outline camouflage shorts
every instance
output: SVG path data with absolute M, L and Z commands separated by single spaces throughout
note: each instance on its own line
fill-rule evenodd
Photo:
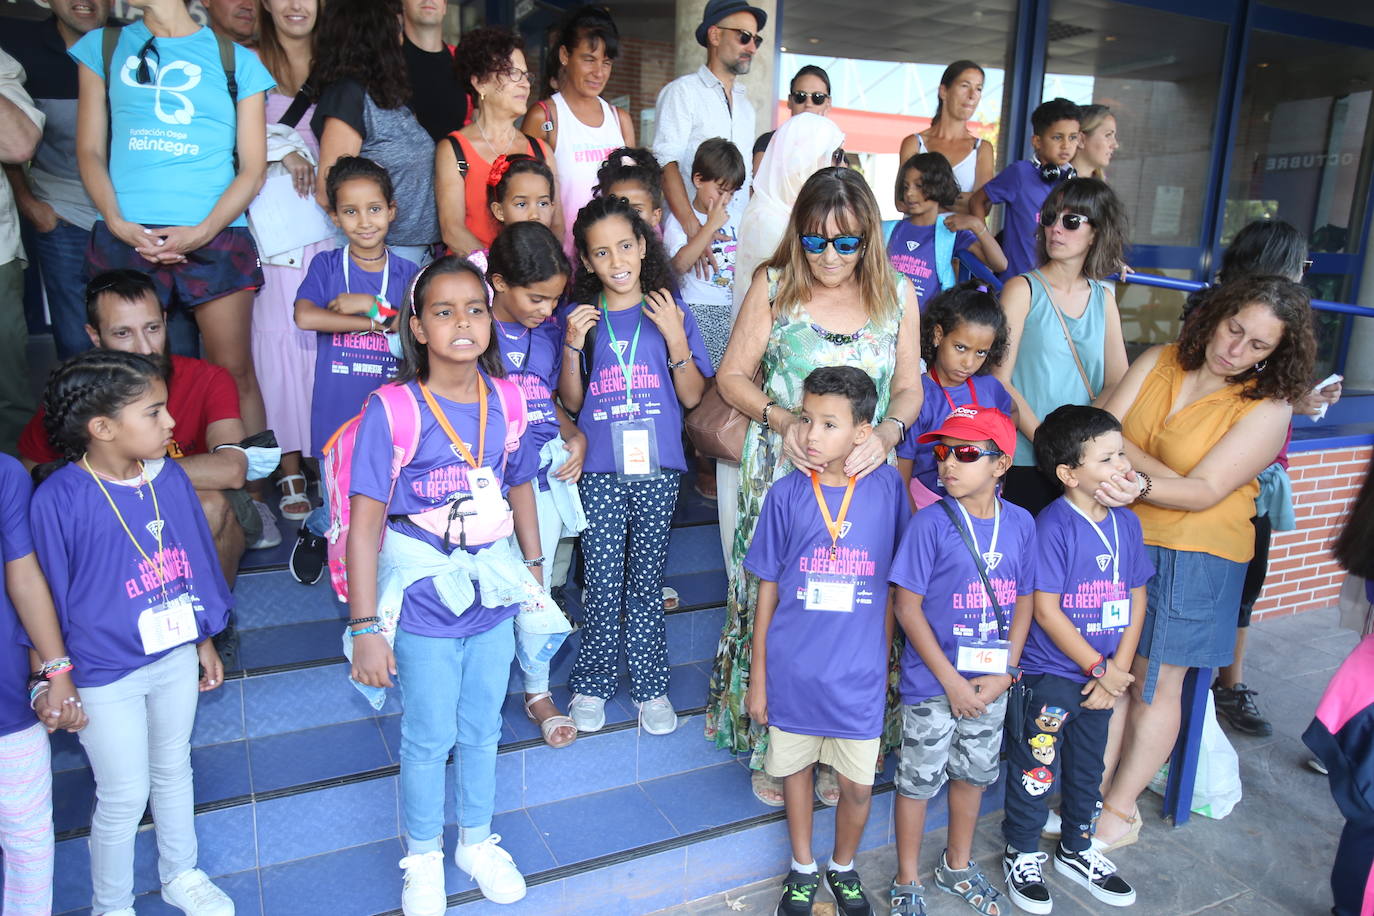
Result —
M 950 778 L 979 787 L 992 786 L 998 776 L 1006 698 L 1004 694 L 989 706 L 985 714 L 975 719 L 957 719 L 952 716 L 947 696 L 941 695 L 916 704 L 903 704 L 903 738 L 896 780 L 897 791 L 903 796 L 920 800 L 933 798 Z

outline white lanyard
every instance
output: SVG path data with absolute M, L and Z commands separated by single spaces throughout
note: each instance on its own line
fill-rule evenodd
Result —
M 384 263 L 379 291 L 381 298 L 389 304 L 391 300 L 387 296 L 389 281 L 389 249 L 384 249 Z M 343 273 L 346 293 L 351 293 L 350 276 L 351 248 L 346 246 L 343 256 Z
M 1076 512 L 1089 523 L 1100 539 L 1107 550 L 1111 558 L 1113 574 L 1113 584 L 1119 583 L 1119 537 L 1116 518 L 1115 514 L 1108 510 L 1108 514 L 1112 521 L 1113 533 L 1112 543 L 1108 541 L 1100 526 L 1079 507 L 1065 497 L 1065 501 Z
M 983 552 L 979 549 L 977 535 L 972 521 L 967 511 L 957 498 L 954 503 L 959 509 L 967 526 L 975 549 L 983 559 L 989 571 L 996 568 L 1000 561 L 1001 557 L 996 550 L 1000 532 L 1000 499 L 994 499 L 994 523 L 992 536 L 987 552 Z

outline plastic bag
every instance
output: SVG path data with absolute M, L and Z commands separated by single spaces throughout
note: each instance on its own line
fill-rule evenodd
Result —
M 1204 719 L 1198 766 L 1191 809 L 1194 813 L 1214 819 L 1222 819 L 1230 813 L 1242 798 L 1242 790 L 1238 756 L 1216 719 L 1213 697 L 1209 689 Z M 1157 794 L 1164 796 L 1170 766 L 1166 764 L 1150 783 L 1149 788 Z

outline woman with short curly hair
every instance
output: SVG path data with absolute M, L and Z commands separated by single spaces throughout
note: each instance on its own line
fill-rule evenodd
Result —
M 424 267 L 432 258 L 432 246 L 440 240 L 433 177 L 433 141 L 408 107 L 410 88 L 400 42 L 402 6 L 399 0 L 328 0 L 320 13 L 313 80 L 321 93 L 310 125 L 320 140 L 320 164 L 316 178 L 316 199 L 327 208 L 325 182 L 330 168 L 342 156 L 363 156 L 385 167 L 393 183 L 397 213 L 387 235 L 388 245 L 396 254 Z
M 462 255 L 490 246 L 500 228 L 487 204 L 488 179 L 496 162 L 512 155 L 525 154 L 547 164 L 555 173 L 553 231 L 561 238 L 566 228 L 558 202 L 557 178 L 552 150 L 544 142 L 521 133 L 514 123 L 526 113 L 532 78 L 522 48 L 521 36 L 504 27 L 483 27 L 465 34 L 455 49 L 454 62 L 459 83 L 465 87 L 474 111 L 472 122 L 444 138 L 434 149 L 432 164 L 442 238 L 450 251 Z
M 1108 399 L 1105 407 L 1120 419 L 1133 480 L 1116 477 L 1098 489 L 1099 500 L 1115 505 L 1133 499 L 1155 574 L 1147 587 L 1147 610 L 1137 653 L 1130 666 L 1133 675 L 1121 762 L 1105 794 L 1096 836 L 1110 846 L 1132 843 L 1140 827 L 1136 799 L 1169 756 L 1178 733 L 1183 682 L 1189 667 L 1218 668 L 1233 660 L 1236 620 L 1246 568 L 1255 548 L 1251 519 L 1259 489 L 1256 479 L 1284 443 L 1294 402 L 1307 392 L 1316 351 L 1308 292 L 1289 278 L 1250 277 L 1220 287 L 1189 315 L 1176 343 L 1149 349 L 1132 365 Z

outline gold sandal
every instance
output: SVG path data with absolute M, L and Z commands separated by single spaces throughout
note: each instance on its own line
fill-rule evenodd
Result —
M 556 749 L 566 747 L 574 742 L 577 736 L 576 725 L 570 716 L 559 714 L 552 715 L 540 721 L 531 710 L 532 705 L 547 698 L 552 702 L 552 694 L 546 691 L 527 698 L 524 703 L 525 710 L 528 718 L 539 726 L 544 742 L 549 746 Z M 572 737 L 562 742 L 556 742 L 554 738 L 555 733 L 562 728 L 570 728 L 573 732 Z

